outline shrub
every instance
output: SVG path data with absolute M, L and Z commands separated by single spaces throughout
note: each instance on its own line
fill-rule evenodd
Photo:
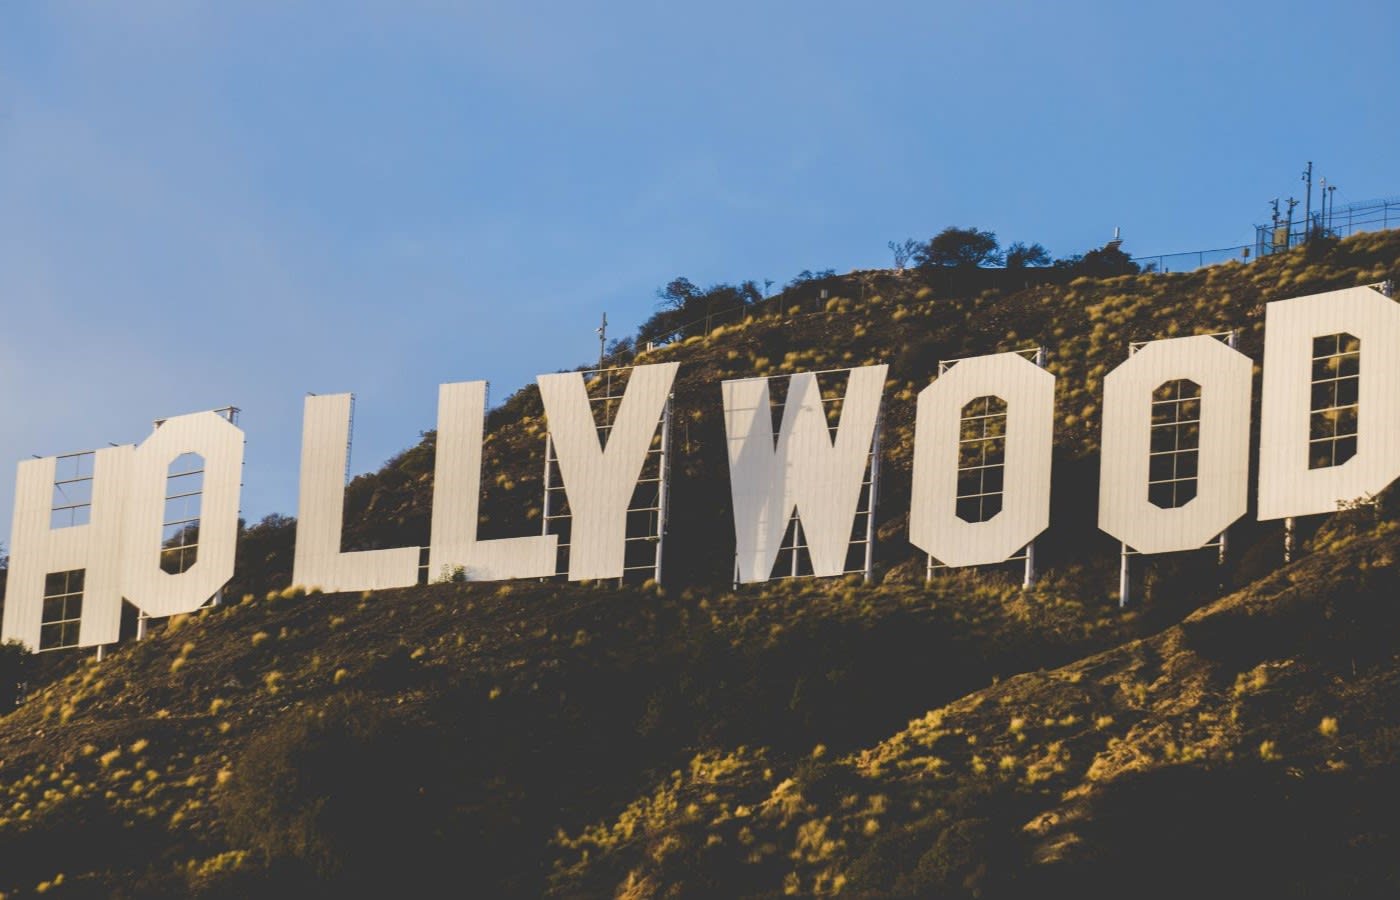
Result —
M 395 894 L 431 875 L 426 860 L 455 858 L 441 846 L 446 815 L 439 793 L 421 782 L 424 772 L 446 772 L 452 762 L 429 729 L 411 727 L 374 707 L 362 694 L 348 694 L 314 710 L 292 710 L 249 743 L 224 786 L 219 800 L 233 845 L 252 851 L 272 866 L 292 866 L 330 886 L 353 887 L 356 894 L 378 889 Z
M 19 642 L 11 641 L 0 645 L 0 716 L 14 709 L 23 698 L 29 664 L 32 654 Z

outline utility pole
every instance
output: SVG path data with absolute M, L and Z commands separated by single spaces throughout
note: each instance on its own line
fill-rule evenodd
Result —
M 1323 236 L 1326 232 L 1328 187 L 1326 178 L 1322 177 L 1319 181 L 1320 201 L 1319 230 Z
M 1313 163 L 1309 160 L 1307 167 L 1302 176 L 1302 180 L 1306 182 L 1305 227 L 1305 241 L 1310 241 L 1312 236 L 1311 203 L 1312 177 Z
M 1294 198 L 1290 197 L 1287 202 L 1288 206 L 1287 219 L 1286 225 L 1287 229 L 1285 239 L 1285 249 L 1291 247 L 1291 236 L 1294 211 L 1299 202 Z
M 1332 233 L 1332 218 L 1335 212 L 1335 197 L 1334 193 L 1337 188 L 1334 184 L 1328 186 L 1327 191 L 1328 195 L 1327 200 L 1327 206 L 1326 225 L 1328 233 Z
M 601 325 L 596 331 L 599 338 L 600 345 L 599 368 L 603 368 L 606 354 L 606 335 L 607 321 L 606 312 L 604 312 L 602 318 Z

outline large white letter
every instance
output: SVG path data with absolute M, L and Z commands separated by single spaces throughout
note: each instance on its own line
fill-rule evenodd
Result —
M 486 403 L 486 382 L 476 381 L 440 385 L 429 569 L 430 574 L 461 567 L 467 580 L 494 580 L 555 575 L 557 560 L 557 535 L 545 535 L 478 541 L 478 529 L 484 410 Z
M 1252 387 L 1252 361 L 1211 336 L 1198 336 L 1149 342 L 1105 378 L 1098 527 L 1143 554 L 1196 549 L 1208 543 L 1246 512 L 1249 469 L 1249 429 Z M 1153 481 L 1166 488 L 1155 497 L 1150 494 Z
M 8 578 L 3 615 L 3 639 L 20 641 L 33 650 L 57 646 L 95 646 L 119 640 L 122 590 L 122 534 L 126 477 L 135 448 L 126 445 L 83 454 L 24 461 L 18 465 Z M 86 524 L 70 524 L 60 508 L 66 490 L 81 510 L 83 500 L 90 500 Z M 71 634 L 73 618 L 80 618 L 75 645 Z M 40 636 L 44 627 L 50 629 L 47 641 Z M 43 615 L 47 604 L 52 615 Z
M 790 518 L 797 511 L 816 576 L 838 575 L 844 570 L 852 529 L 871 448 L 888 366 L 881 365 L 850 369 L 835 440 L 830 433 L 816 374 L 804 373 L 791 376 L 775 450 L 773 437 L 768 378 L 755 378 L 724 381 L 722 387 L 735 528 L 738 577 L 740 582 L 762 582 L 769 578 Z
M 658 427 L 679 363 L 665 363 L 633 367 L 616 417 L 607 433 L 606 447 L 601 442 L 581 372 L 538 376 L 538 382 L 571 513 L 569 580 L 622 577 L 624 571 L 626 543 L 626 512 Z
M 1003 353 L 961 360 L 918 394 L 910 530 L 910 541 L 945 565 L 953 567 L 997 563 L 1008 559 L 1037 536 L 1049 525 L 1055 377 L 1017 353 Z M 976 400 L 993 396 L 1006 405 L 1002 455 L 980 459 L 987 464 L 967 471 L 977 479 L 979 491 L 1000 492 L 1001 510 L 983 519 L 967 520 L 958 511 L 961 450 L 996 440 L 997 433 L 982 428 L 983 416 L 968 419 L 975 434 L 964 435 L 964 408 Z
M 1258 519 L 1265 520 L 1335 511 L 1339 503 L 1379 492 L 1400 474 L 1400 306 L 1371 287 L 1359 287 L 1268 303 L 1266 321 L 1258 507 Z
M 135 451 L 129 473 L 123 546 L 123 597 L 152 618 L 196 611 L 224 586 L 234 574 L 244 444 L 243 431 L 216 412 L 203 412 L 166 419 Z M 167 506 L 181 501 L 197 501 L 197 553 L 193 565 L 177 574 L 163 570 L 161 561 Z M 172 461 L 187 452 L 202 456 L 202 475 L 193 478 L 200 496 L 167 501 L 167 479 Z
M 403 587 L 417 584 L 419 548 L 411 547 L 341 553 L 345 482 L 348 475 L 348 447 L 352 394 L 308 396 L 305 401 L 300 476 L 300 493 L 293 572 L 293 583 L 330 592 Z

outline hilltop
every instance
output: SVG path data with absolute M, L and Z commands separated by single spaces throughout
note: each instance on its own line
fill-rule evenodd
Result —
M 1259 359 L 1266 301 L 1400 277 L 1400 232 L 1382 232 L 1186 274 L 954 282 L 919 272 L 870 271 L 810 280 L 712 330 L 637 354 L 635 362 L 681 361 L 667 586 L 559 583 L 439 584 L 360 595 L 324 595 L 288 588 L 294 521 L 272 518 L 243 533 L 231 604 L 173 620 L 146 642 L 120 646 L 103 661 L 46 654 L 27 702 L 0 720 L 0 892 L 96 896 L 232 896 L 425 891 L 440 883 L 483 896 L 769 896 L 797 894 L 1000 896 L 1045 891 L 1353 896 L 1394 892 L 1400 877 L 1392 822 L 1397 744 L 1397 503 L 1392 497 L 1312 522 L 1300 561 L 1283 568 L 1277 526 L 1240 523 L 1225 567 L 1209 552 L 1151 560 L 1140 605 L 1120 612 L 1114 598 L 1117 546 L 1093 527 L 1102 376 L 1126 356 L 1128 341 L 1236 329 L 1240 350 Z M 718 383 L 725 378 L 832 368 L 888 361 L 876 585 L 812 579 L 730 590 L 732 544 Z M 915 397 L 941 360 L 1043 344 L 1058 385 L 1053 523 L 1039 551 L 1046 577 L 1027 593 L 996 569 L 943 575 L 930 584 L 905 536 Z M 522 389 L 489 416 L 484 535 L 538 531 L 543 417 L 537 390 Z M 427 544 L 434 442 L 429 431 L 418 444 L 348 487 L 346 549 Z

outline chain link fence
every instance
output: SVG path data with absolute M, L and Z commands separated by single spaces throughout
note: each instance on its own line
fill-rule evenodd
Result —
M 1188 272 L 1207 266 L 1235 260 L 1246 262 L 1257 255 L 1256 248 L 1250 244 L 1229 247 L 1151 256 L 1133 257 L 1133 261 L 1141 266 L 1144 272 L 1164 273 L 1177 272 Z
M 1344 207 L 1316 211 L 1311 214 L 1311 228 L 1305 215 L 1295 222 L 1283 222 L 1276 225 L 1257 226 L 1254 244 L 1177 253 L 1132 257 L 1147 272 L 1188 272 L 1208 266 L 1235 260 L 1246 262 L 1299 246 L 1307 241 L 1309 234 L 1342 238 L 1359 232 L 1400 227 L 1400 197 L 1391 197 L 1349 204 Z
M 1331 208 L 1317 211 L 1294 222 L 1290 221 L 1266 226 L 1256 226 L 1256 239 L 1254 252 L 1256 256 L 1282 252 L 1306 242 L 1310 234 L 1339 237 L 1345 237 L 1361 231 L 1381 230 L 1400 225 L 1400 197 L 1389 197 L 1349 204 L 1341 209 Z

